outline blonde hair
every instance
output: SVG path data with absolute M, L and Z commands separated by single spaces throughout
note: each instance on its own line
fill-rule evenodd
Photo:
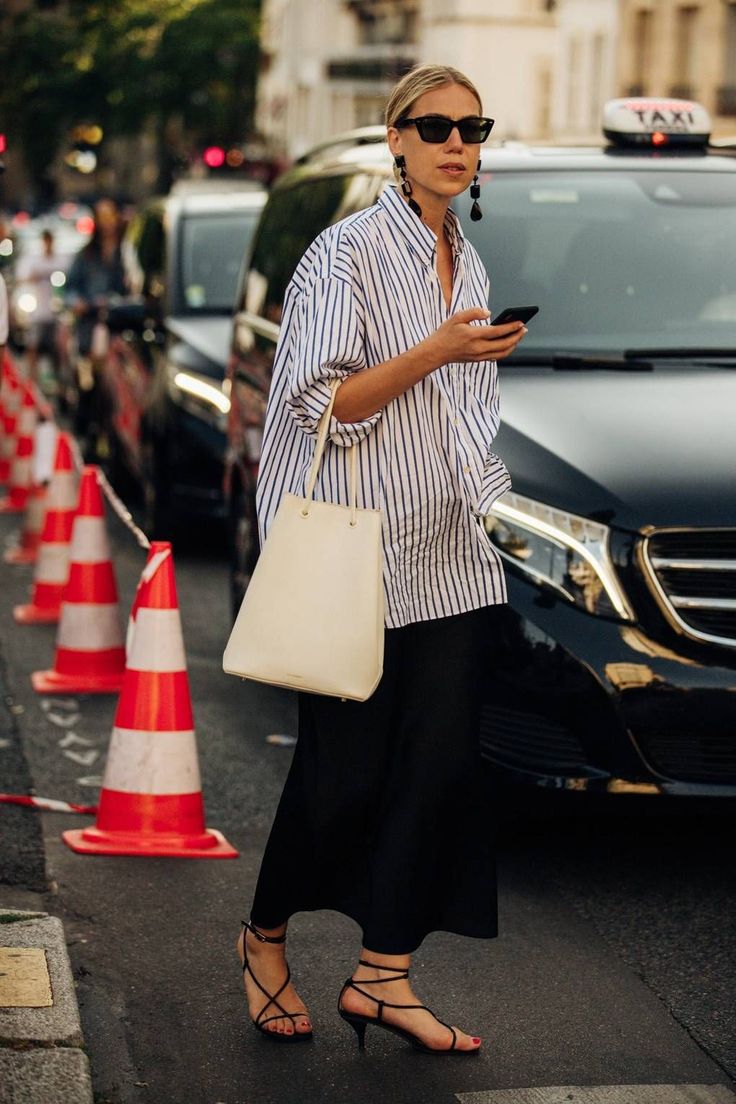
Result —
M 392 91 L 385 109 L 385 123 L 387 127 L 393 127 L 399 119 L 409 113 L 414 102 L 427 92 L 448 84 L 461 85 L 474 95 L 478 102 L 481 114 L 482 108 L 481 98 L 477 89 L 470 79 L 454 67 L 432 64 L 424 64 L 413 68 L 401 78 Z

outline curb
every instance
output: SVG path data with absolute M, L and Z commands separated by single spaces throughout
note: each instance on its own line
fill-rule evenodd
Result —
M 61 921 L 45 913 L 0 908 L 0 952 L 4 953 L 0 979 L 0 1103 L 5 1104 L 93 1104 L 89 1062 L 82 1049 L 83 1041 L 75 988 Z M 45 986 L 50 1003 L 44 1007 L 41 992 Z M 41 951 L 42 955 L 13 955 L 14 951 L 22 952 Z M 29 996 L 29 984 L 38 992 Z

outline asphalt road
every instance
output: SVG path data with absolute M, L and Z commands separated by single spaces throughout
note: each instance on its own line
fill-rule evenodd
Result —
M 485 1037 L 482 1056 L 444 1061 L 412 1051 L 394 1037 L 368 1031 L 366 1054 L 357 1054 L 353 1032 L 334 1014 L 335 996 L 354 959 L 359 933 L 352 921 L 330 912 L 300 914 L 292 923 L 289 945 L 292 968 L 317 1025 L 314 1043 L 293 1049 L 270 1045 L 248 1025 L 234 947 L 240 917 L 247 915 L 260 855 L 291 752 L 266 740 L 269 734 L 294 732 L 293 703 L 288 695 L 223 676 L 219 662 L 228 630 L 226 565 L 221 553 L 203 548 L 176 552 L 176 567 L 208 821 L 242 852 L 238 861 L 82 857 L 62 844 L 59 833 L 90 818 L 0 808 L 6 839 L 27 858 L 7 867 L 7 881 L 39 888 L 37 825 L 42 824 L 50 885 L 46 907 L 65 921 L 97 1101 L 121 1104 L 292 1104 L 384 1101 L 388 1104 L 451 1104 L 459 1093 L 526 1086 L 726 1083 L 736 1076 L 736 938 L 732 917 L 736 873 L 729 835 L 734 805 L 676 804 L 661 798 L 589 800 L 583 795 L 530 795 L 488 787 L 489 818 L 499 815 L 500 938 L 483 942 L 434 933 L 415 956 L 415 982 L 420 995 L 446 1018 Z M 83 803 L 95 801 L 115 710 L 114 697 L 42 700 L 31 689 L 28 674 L 52 661 L 55 628 L 14 626 L 11 606 L 25 599 L 32 569 L 0 565 L 3 595 L 0 628 L 6 713 L 0 764 L 15 764 L 12 785 L 23 786 L 23 751 L 38 794 Z M 117 522 L 110 522 L 124 618 L 146 556 Z M 13 518 L 1 517 L 0 545 L 16 527 Z

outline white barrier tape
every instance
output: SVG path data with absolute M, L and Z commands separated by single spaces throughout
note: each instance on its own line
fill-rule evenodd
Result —
M 60 800 L 42 797 L 0 793 L 0 803 L 11 804 L 33 807 L 49 811 L 79 813 L 92 815 L 97 812 L 97 806 L 88 806 L 65 802 Z
M 186 662 L 179 613 L 178 609 L 153 609 L 145 607 L 136 611 L 134 629 L 130 635 L 127 653 L 127 667 L 138 671 L 151 672 L 177 672 L 186 670 Z
M 111 559 L 108 539 L 103 518 L 79 515 L 74 518 L 70 548 L 70 558 L 71 562 L 82 564 L 89 564 L 105 562 Z
M 175 794 L 184 795 L 200 792 L 201 784 L 194 731 L 170 732 L 150 732 L 114 727 L 109 748 L 103 788 L 135 794 L 170 795 Z
M 140 546 L 145 550 L 149 550 L 151 546 L 150 541 L 144 532 L 136 525 L 130 512 L 111 486 L 103 472 L 99 470 L 99 479 L 100 485 L 111 507 L 121 521 L 131 532 Z
M 151 545 L 150 541 L 144 532 L 136 525 L 130 512 L 113 489 L 103 472 L 98 467 L 98 482 L 111 507 L 119 519 L 131 532 L 140 546 L 146 550 L 150 549 Z M 84 463 L 76 440 L 70 436 L 70 443 L 73 461 L 77 471 L 81 473 Z
M 62 600 L 61 612 L 56 647 L 87 652 L 124 646 L 118 604 L 77 603 Z

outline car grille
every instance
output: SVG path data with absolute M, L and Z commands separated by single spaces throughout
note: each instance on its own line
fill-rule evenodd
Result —
M 736 529 L 697 529 L 693 530 L 656 530 L 643 540 L 641 549 L 644 571 L 650 586 L 670 622 L 691 638 L 736 648 Z
M 533 713 L 485 704 L 481 715 L 480 738 L 482 752 L 494 761 L 510 767 L 559 776 L 575 774 L 590 774 L 585 753 L 577 739 L 569 730 L 549 718 Z
M 736 781 L 736 740 L 734 736 L 732 694 L 730 690 L 700 690 L 692 687 L 684 701 L 682 693 L 658 693 L 656 707 L 650 710 L 642 703 L 641 724 L 635 726 L 636 740 L 650 765 L 669 778 L 683 781 L 734 785 Z

